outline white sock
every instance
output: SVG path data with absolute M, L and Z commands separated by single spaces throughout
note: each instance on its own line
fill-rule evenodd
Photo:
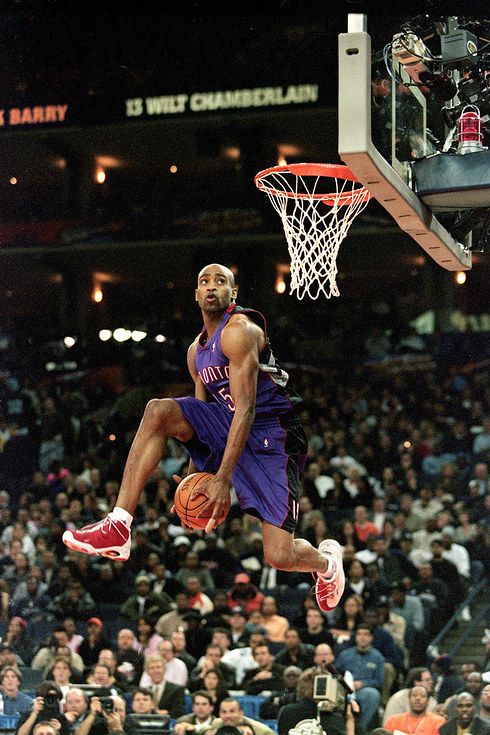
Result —
M 129 528 L 130 528 L 134 517 L 121 507 L 115 506 L 110 515 L 115 519 L 120 520 Z

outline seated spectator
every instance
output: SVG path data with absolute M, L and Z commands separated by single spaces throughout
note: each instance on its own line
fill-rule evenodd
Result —
M 107 735 L 124 733 L 124 727 L 126 716 L 126 703 L 124 697 L 116 696 L 112 697 L 113 702 L 112 711 L 108 712 L 103 706 L 98 696 L 91 697 L 88 711 L 81 723 L 75 731 L 75 735 Z
M 233 671 L 237 686 L 241 687 L 246 672 L 257 667 L 256 662 L 253 657 L 253 650 L 256 646 L 266 642 L 265 633 L 264 629 L 260 629 L 251 633 L 249 637 L 249 645 L 244 647 L 235 648 L 229 651 L 222 656 L 220 663 L 229 666 Z
M 360 624 L 356 631 L 355 639 L 356 643 L 354 647 L 344 649 L 336 659 L 336 666 L 343 674 L 348 669 L 354 679 L 354 686 L 356 697 L 361 709 L 358 719 L 359 727 L 366 730 L 377 712 L 381 698 L 381 690 L 384 681 L 385 659 L 372 645 L 373 636 L 371 631 L 365 624 Z
M 184 564 L 175 574 L 175 579 L 181 583 L 185 588 L 189 588 L 189 580 L 192 578 L 198 578 L 200 585 L 200 589 L 207 590 L 214 590 L 215 586 L 213 578 L 208 568 L 199 562 L 199 557 L 197 553 L 191 550 L 186 553 Z
M 205 674 L 210 670 L 217 670 L 220 674 L 225 684 L 226 688 L 233 688 L 235 682 L 233 670 L 230 666 L 222 662 L 221 659 L 223 652 L 221 648 L 211 642 L 206 648 L 205 655 L 199 661 L 197 665 L 190 674 L 188 686 L 191 692 L 204 688 L 203 684 Z
M 116 668 L 119 673 L 124 676 L 126 686 L 136 686 L 140 679 L 143 672 L 144 663 L 144 659 L 137 649 L 137 642 L 134 633 L 129 629 L 125 628 L 120 630 L 117 636 Z
M 76 677 L 77 681 L 73 681 L 73 673 L 66 659 L 62 657 L 56 657 L 53 663 L 53 667 L 48 673 L 48 679 L 52 679 L 59 687 L 62 693 L 62 705 L 64 702 L 67 694 L 71 686 L 75 683 L 81 683 L 81 676 Z
M 314 665 L 319 673 L 326 673 L 329 671 L 329 667 L 334 661 L 334 655 L 331 647 L 327 644 L 318 644 L 315 649 L 314 661 Z
M 391 634 L 396 644 L 405 652 L 405 636 L 407 624 L 404 618 L 391 610 L 389 599 L 385 596 L 381 596 L 376 603 L 376 608 L 378 620 L 378 624 L 381 626 Z
M 194 575 L 190 575 L 187 580 L 188 604 L 190 608 L 198 610 L 201 616 L 205 616 L 213 611 L 214 607 L 213 603 L 209 596 L 203 592 L 200 579 Z
M 141 652 L 144 656 L 151 655 L 155 653 L 158 653 L 159 645 L 163 640 L 162 636 L 155 632 L 154 626 L 144 617 L 140 617 L 137 622 L 137 641 L 141 648 Z
M 315 607 L 307 610 L 306 615 L 306 628 L 301 630 L 300 633 L 302 642 L 315 646 L 321 643 L 325 642 L 332 646 L 334 645 L 334 638 L 327 626 L 325 618 L 319 609 Z
M 97 664 L 102 664 L 108 669 L 111 679 L 113 679 L 114 686 L 119 690 L 125 692 L 131 687 L 127 677 L 124 672 L 125 663 L 122 663 L 123 671 L 118 671 L 117 666 L 117 659 L 115 653 L 110 649 L 104 649 L 100 652 Z M 92 683 L 90 680 L 88 683 Z
M 228 598 L 226 592 L 222 591 L 218 591 L 214 596 L 212 601 L 213 603 L 213 610 L 203 616 L 206 627 L 214 629 L 229 629 L 230 611 L 228 604 Z
M 98 661 L 99 655 L 102 650 L 110 647 L 110 640 L 103 634 L 104 625 L 101 619 L 97 617 L 92 617 L 87 620 L 87 633 L 78 647 L 78 653 L 82 658 L 86 667 L 91 667 Z
M 285 647 L 278 652 L 275 657 L 274 662 L 288 667 L 293 665 L 302 670 L 313 666 L 313 660 L 315 649 L 313 645 L 301 642 L 300 632 L 296 629 L 291 627 L 285 632 Z
M 175 596 L 175 607 L 171 610 L 160 617 L 155 625 L 155 631 L 163 637 L 171 635 L 174 631 L 178 630 L 184 626 L 183 614 L 189 609 L 188 596 L 187 591 L 178 591 Z
M 480 697 L 480 702 L 479 717 L 484 720 L 486 724 L 490 725 L 490 684 L 486 684 L 483 688 Z
M 174 655 L 174 647 L 171 641 L 162 639 L 157 652 L 165 660 L 165 680 L 174 684 L 186 687 L 188 680 L 188 671 L 185 663 Z M 140 687 L 148 687 L 150 684 L 150 679 L 148 673 L 144 671 L 140 681 Z
M 357 505 L 354 509 L 354 529 L 357 540 L 362 544 L 366 544 L 369 536 L 373 537 L 377 537 L 381 534 L 382 530 L 375 525 L 369 518 L 368 512 L 366 507 L 362 505 Z
M 120 694 L 120 690 L 116 685 L 116 678 L 111 671 L 110 667 L 106 663 L 97 662 L 92 668 L 87 677 L 87 683 L 92 684 L 98 687 L 102 687 L 109 690 L 111 695 L 116 695 Z
M 183 615 L 185 628 L 186 640 L 186 646 L 188 653 L 198 661 L 204 655 L 206 647 L 209 643 L 210 635 L 203 623 L 203 619 L 198 609 L 190 609 Z
M 8 666 L 3 668 L 0 674 L 0 680 L 2 688 L 2 692 L 0 692 L 0 696 L 3 700 L 3 714 L 8 715 L 21 714 L 25 712 L 30 712 L 34 701 L 25 693 L 20 690 L 22 682 L 22 676 L 19 670 L 15 667 Z
M 260 608 L 260 617 L 257 624 L 266 629 L 268 638 L 272 642 L 285 642 L 285 634 L 289 626 L 288 620 L 284 617 L 278 614 L 277 602 L 273 596 L 266 596 L 262 601 Z
M 95 602 L 91 596 L 82 586 L 79 581 L 74 581 L 69 584 L 68 589 L 55 597 L 49 604 L 47 609 L 56 619 L 60 621 L 68 616 L 74 618 L 76 621 L 85 620 L 92 616 L 95 611 Z
M 447 699 L 444 703 L 444 707 L 446 719 L 450 719 L 456 716 L 456 708 L 458 696 L 461 692 L 466 692 L 472 695 L 475 700 L 476 714 L 479 714 L 480 696 L 484 686 L 483 676 L 481 672 L 476 670 L 468 673 L 464 678 L 464 684 L 462 689 Z
M 165 663 L 162 657 L 158 655 L 147 656 L 145 663 L 145 669 L 149 676 L 151 683 L 149 689 L 151 690 L 156 713 L 161 714 L 169 714 L 171 718 L 177 718 L 184 714 L 185 688 L 165 681 Z
M 490 731 L 490 725 L 483 719 L 476 714 L 475 700 L 473 696 L 467 692 L 463 692 L 457 696 L 456 709 L 456 716 L 441 725 L 439 731 L 440 735 L 456 735 L 463 732 L 468 733 L 472 733 L 472 735 L 489 735 Z
M 58 686 L 53 681 L 47 680 L 38 685 L 35 691 L 35 698 L 32 707 L 32 711 L 22 713 L 19 720 L 18 727 L 16 735 L 31 735 L 37 724 L 41 722 L 49 722 L 54 725 L 58 735 L 70 735 L 69 723 L 65 715 L 61 713 L 60 702 L 61 704 L 62 694 Z
M 211 727 L 214 720 L 212 699 L 209 692 L 202 690 L 198 690 L 192 694 L 192 713 L 181 717 L 176 722 L 174 728 L 175 735 L 183 735 L 187 732 L 196 733 L 196 735 L 201 735 Z
M 55 630 L 46 645 L 40 648 L 34 657 L 31 663 L 31 667 L 43 671 L 43 675 L 46 677 L 60 651 L 64 649 L 68 652 L 66 657 L 72 670 L 82 675 L 84 668 L 84 663 L 80 655 L 71 651 L 68 649 L 66 631 L 62 628 Z
M 409 708 L 406 712 L 399 714 L 392 715 L 384 721 L 383 727 L 390 732 L 400 731 L 404 733 L 408 733 L 417 731 L 417 735 L 438 735 L 441 727 L 445 723 L 445 719 L 439 715 L 432 712 L 428 711 L 429 695 L 426 688 L 421 685 L 415 685 L 410 688 L 408 696 Z
M 247 628 L 247 622 L 248 616 L 244 608 L 238 606 L 230 609 L 230 623 L 231 645 L 232 648 L 244 647 L 248 645 L 249 636 L 249 632 Z
M 186 637 L 186 633 L 183 631 L 177 630 L 170 633 L 170 641 L 172 644 L 175 657 L 180 660 L 183 661 L 189 674 L 197 665 L 197 659 L 192 656 L 186 649 L 187 642 Z
M 225 725 L 229 727 L 237 728 L 242 723 L 250 725 L 253 729 L 256 735 L 275 735 L 274 730 L 263 723 L 248 717 L 245 717 L 240 703 L 236 700 L 230 697 L 222 701 L 220 707 L 219 717 L 212 722 L 211 729 L 216 730 Z
M 62 624 L 65 631 L 68 639 L 67 644 L 70 649 L 74 652 L 78 652 L 78 648 L 84 639 L 82 635 L 76 632 L 76 624 L 73 618 L 68 617 L 63 620 Z
M 228 592 L 228 605 L 232 608 L 237 606 L 241 607 L 249 614 L 253 611 L 259 610 L 264 596 L 256 586 L 251 583 L 251 579 L 249 575 L 245 573 L 240 573 L 235 576 L 233 586 Z
M 87 715 L 88 709 L 88 698 L 84 691 L 76 687 L 71 687 L 68 691 L 65 698 L 64 714 L 69 723 L 70 733 L 74 733 Z
M 51 599 L 46 593 L 42 591 L 40 579 L 32 574 L 27 577 L 25 584 L 26 591 L 25 595 L 17 596 L 16 601 L 11 603 L 11 612 L 13 616 L 17 616 L 22 618 L 28 622 L 36 622 L 45 620 L 47 617 L 47 609 Z
M 152 624 L 155 625 L 161 616 L 169 612 L 172 607 L 172 600 L 165 592 L 157 593 L 151 591 L 151 579 L 146 575 L 139 575 L 136 579 L 136 594 L 131 596 L 121 607 L 120 612 L 120 616 L 135 623 L 143 616 Z
M 144 687 L 139 687 L 133 691 L 131 695 L 131 711 L 136 714 L 150 714 L 155 713 L 155 705 L 153 699 L 151 690 Z M 125 732 L 128 733 L 128 731 L 125 724 Z
M 302 671 L 298 666 L 290 665 L 283 670 L 283 687 L 277 690 L 272 692 L 266 700 L 260 704 L 259 712 L 261 719 L 277 719 L 280 708 L 286 704 L 292 703 L 297 700 L 297 684 Z
M 351 635 L 356 629 L 358 624 L 362 621 L 363 615 L 363 599 L 357 595 L 353 595 L 344 599 L 342 606 L 337 607 L 333 615 L 333 621 L 329 630 L 331 634 L 334 638 L 337 644 L 341 644 L 350 639 Z
M 452 658 L 447 654 L 441 654 L 435 658 L 432 664 L 432 669 L 436 677 L 435 691 L 437 692 L 437 703 L 444 703 L 448 697 L 463 689 L 463 681 L 452 667 Z
M 205 674 L 203 678 L 203 690 L 207 692 L 210 695 L 213 706 L 213 715 L 218 717 L 221 701 L 229 696 L 229 693 L 226 687 L 225 683 L 219 670 L 215 669 L 210 669 Z
M 265 690 L 272 691 L 277 690 L 281 687 L 282 683 L 283 672 L 285 667 L 274 662 L 274 658 L 268 644 L 264 642 L 258 645 L 251 651 L 256 664 L 256 668 L 246 672 L 242 685 L 247 694 L 256 695 Z
M 9 620 L 4 640 L 9 646 L 20 658 L 25 666 L 29 666 L 33 657 L 33 650 L 31 642 L 26 632 L 27 622 L 23 617 L 14 616 Z
M 424 667 L 416 667 L 409 670 L 406 679 L 404 688 L 400 689 L 391 696 L 386 705 L 383 718 L 383 722 L 389 717 L 409 711 L 409 701 L 408 697 L 411 688 L 416 685 L 425 687 L 429 696 L 427 708 L 427 711 L 432 712 L 436 710 L 437 704 L 437 700 L 432 696 L 433 686 L 433 681 L 431 673 L 429 669 Z

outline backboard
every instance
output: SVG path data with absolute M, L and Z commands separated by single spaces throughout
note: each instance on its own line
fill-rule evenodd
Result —
M 453 271 L 471 269 L 471 253 L 468 240 L 460 243 L 450 234 L 436 214 L 437 206 L 430 206 L 416 194 L 414 182 L 414 163 L 418 159 L 427 160 L 435 152 L 428 123 L 430 103 L 419 87 L 410 84 L 411 80 L 404 68 L 395 59 L 377 58 L 373 64 L 371 39 L 367 31 L 365 15 L 350 14 L 348 24 L 348 32 L 339 35 L 339 130 L 338 152 L 341 159 L 358 179 L 391 215 L 400 228 L 406 232 L 443 268 Z M 396 71 L 393 78 L 387 71 L 388 66 Z M 456 156 L 458 165 L 468 156 Z M 386 47 L 384 53 L 393 53 Z

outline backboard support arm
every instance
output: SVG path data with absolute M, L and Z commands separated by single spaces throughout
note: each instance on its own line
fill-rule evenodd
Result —
M 339 84 L 338 117 L 339 128 L 338 151 L 341 159 L 358 179 L 391 215 L 399 226 L 409 235 L 442 267 L 451 271 L 467 270 L 471 268 L 471 251 L 463 244 L 457 242 L 396 172 L 374 146 L 371 136 L 371 39 L 366 30 L 366 16 L 351 13 L 348 24 L 349 32 L 339 35 Z

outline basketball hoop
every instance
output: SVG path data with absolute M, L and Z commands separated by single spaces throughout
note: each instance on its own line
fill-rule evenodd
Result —
M 354 219 L 366 206 L 373 195 L 358 182 L 346 165 L 301 163 L 271 167 L 258 173 L 254 180 L 257 187 L 267 193 L 272 204 L 281 217 L 288 245 L 291 262 L 291 278 L 290 293 L 295 294 L 300 301 L 306 295 L 315 300 L 322 292 L 327 298 L 340 295 L 336 283 L 337 267 L 336 260 L 340 244 L 345 237 Z M 331 178 L 335 183 L 335 191 L 324 192 L 321 185 L 324 178 Z

